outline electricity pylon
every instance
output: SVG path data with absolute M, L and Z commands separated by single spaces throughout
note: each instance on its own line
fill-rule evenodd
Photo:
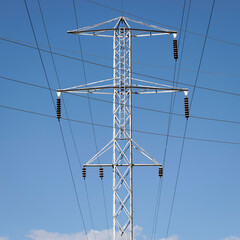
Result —
M 57 90 L 59 103 L 60 103 L 60 93 L 65 92 L 96 94 L 113 94 L 113 139 L 104 147 L 91 159 L 84 165 L 84 178 L 86 175 L 86 167 L 113 167 L 113 240 L 122 239 L 133 240 L 133 185 L 132 181 L 133 175 L 133 167 L 140 166 L 159 166 L 162 172 L 161 164 L 158 162 L 138 144 L 132 139 L 132 98 L 133 94 L 145 94 L 169 92 L 184 92 L 186 97 L 189 89 L 179 88 L 138 79 L 133 78 L 131 69 L 132 63 L 132 37 L 139 37 L 154 36 L 172 34 L 176 38 L 177 32 L 151 25 L 122 16 L 101 23 L 67 32 L 74 34 L 107 37 L 113 37 L 113 78 L 90 83 L 65 89 L 61 89 Z M 99 162 L 95 163 L 97 159 L 111 148 L 113 149 L 113 158 L 111 163 L 105 164 Z M 133 161 L 133 149 L 135 149 L 144 155 L 151 162 L 142 164 Z M 103 28 L 99 29 L 99 27 L 116 21 L 114 28 Z M 131 28 L 127 22 L 131 22 L 141 27 Z M 143 30 L 142 26 L 146 27 Z

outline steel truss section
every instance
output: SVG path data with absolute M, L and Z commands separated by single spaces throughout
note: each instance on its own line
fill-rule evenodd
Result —
M 138 166 L 146 167 L 147 166 L 162 166 L 157 161 L 133 140 L 132 135 L 132 98 L 133 94 L 145 94 L 169 92 L 184 92 L 186 96 L 189 89 L 184 89 L 133 78 L 132 77 L 132 68 L 131 63 L 132 58 L 131 43 L 132 37 L 138 37 L 159 35 L 172 34 L 176 37 L 176 32 L 138 21 L 128 18 L 120 17 L 102 23 L 68 32 L 75 34 L 110 37 L 113 37 L 113 78 L 65 89 L 61 89 L 57 90 L 59 98 L 62 92 L 86 93 L 97 94 L 113 94 L 113 139 L 91 159 L 83 166 L 88 167 L 113 167 L 113 240 L 123 239 L 128 240 L 133 240 L 133 173 L 133 167 Z M 112 148 L 113 155 L 112 163 L 106 164 L 94 163 L 99 157 Z M 133 149 L 135 149 L 145 156 L 151 163 L 140 164 L 133 162 Z M 127 21 L 128 20 L 136 24 L 140 24 L 152 29 L 132 28 L 131 29 Z M 97 27 L 113 22 L 117 21 L 114 28 L 97 29 Z M 113 35 L 105 35 L 111 31 Z

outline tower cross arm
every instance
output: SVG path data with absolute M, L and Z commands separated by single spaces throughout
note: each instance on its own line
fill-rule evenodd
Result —
M 134 31 L 141 32 L 158 33 L 173 34 L 177 34 L 177 32 L 176 31 L 166 30 L 147 29 L 137 28 L 125 28 L 125 31 Z M 116 28 L 106 28 L 102 29 L 98 29 L 84 30 L 79 30 L 67 31 L 67 33 L 75 34 L 79 34 L 80 36 L 80 34 L 89 33 L 94 33 L 101 32 L 112 31 L 119 30 Z
M 153 82 L 145 81 L 146 80 L 132 79 L 136 81 L 130 85 L 117 85 L 112 83 L 112 80 L 110 83 L 106 84 L 107 81 L 111 80 L 112 79 L 110 79 L 103 80 L 79 86 L 63 89 L 58 89 L 57 92 L 60 96 L 61 93 L 77 93 L 108 94 L 114 94 L 114 90 L 126 91 L 131 90 L 133 95 L 134 94 L 148 94 L 153 93 L 174 92 L 184 92 L 185 94 L 189 91 L 188 90 L 187 88 L 182 88 L 166 85 Z
M 104 37 L 114 37 L 115 32 L 123 30 L 127 32 L 131 32 L 131 37 L 140 37 L 155 36 L 168 34 L 172 34 L 175 38 L 177 34 L 177 31 L 164 28 L 157 26 L 132 19 L 121 16 L 113 19 L 90 26 L 88 26 L 74 30 L 67 31 L 67 33 L 81 35 L 95 36 Z M 114 27 L 108 27 L 109 23 L 115 22 L 116 20 L 116 23 Z M 137 26 L 135 27 L 131 27 L 128 23 L 128 21 L 135 24 Z
M 69 92 L 90 93 L 93 91 L 97 91 L 97 90 L 101 91 L 102 90 L 113 89 L 117 89 L 121 88 L 123 89 L 127 89 L 148 90 L 165 91 L 169 92 L 169 91 L 173 92 L 188 91 L 188 89 L 174 88 L 176 87 L 168 88 L 161 87 L 145 86 L 121 86 L 123 87 L 115 86 L 100 86 L 98 87 L 86 87 L 82 88 L 70 89 L 66 90 L 62 89 L 57 90 L 57 92 Z
M 87 167 L 115 167 L 113 166 L 119 167 L 123 166 L 124 167 L 129 166 L 128 164 L 114 164 L 116 165 L 112 164 L 85 164 L 82 166 Z M 138 166 L 142 167 L 151 166 L 149 167 L 157 166 L 159 167 L 163 165 L 159 163 L 154 163 L 156 164 L 132 164 L 131 166 L 136 167 L 140 167 Z

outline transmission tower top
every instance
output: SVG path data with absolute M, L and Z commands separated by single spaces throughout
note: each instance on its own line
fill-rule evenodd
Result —
M 127 31 L 131 31 L 131 37 L 138 37 L 155 36 L 171 34 L 172 34 L 175 39 L 177 35 L 177 32 L 157 26 L 128 18 L 127 17 L 119 16 L 121 17 L 114 18 L 110 20 L 93 25 L 85 27 L 70 31 L 67 32 L 69 33 L 83 35 L 93 36 L 108 37 L 114 37 L 113 31 L 115 31 L 118 29 L 124 28 L 126 32 Z M 130 27 L 128 21 L 135 24 L 137 26 L 134 28 Z M 115 25 L 113 28 L 109 27 L 109 23 L 114 23 L 115 21 Z M 142 28 L 144 25 L 145 29 Z M 99 27 L 104 27 L 105 28 L 101 28 Z
M 133 78 L 131 71 L 131 37 L 146 37 L 172 34 L 174 38 L 173 42 L 174 52 L 174 57 L 177 61 L 178 56 L 177 49 L 177 39 L 176 41 L 177 32 L 175 31 L 160 27 L 155 25 L 149 24 L 126 17 L 120 16 L 107 21 L 74 30 L 68 31 L 68 33 L 79 35 L 106 37 L 112 37 L 114 44 L 114 61 L 113 68 L 115 77 L 107 79 L 89 83 L 64 89 L 57 90 L 59 98 L 62 92 L 84 93 L 99 94 L 114 94 L 119 87 L 120 85 L 123 90 L 131 90 L 131 94 L 144 94 L 168 92 L 179 92 L 184 91 L 186 97 L 188 93 L 188 89 L 185 89 L 157 83 L 139 79 Z M 120 79 L 120 84 L 113 83 L 118 79 Z M 134 27 L 130 27 L 129 23 L 133 23 Z M 125 79 L 131 81 L 126 84 Z M 112 23 L 114 23 L 114 27 L 112 27 Z

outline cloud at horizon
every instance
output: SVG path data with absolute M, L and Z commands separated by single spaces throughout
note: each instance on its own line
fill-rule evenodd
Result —
M 240 240 L 240 237 L 234 236 L 230 236 L 222 239 L 220 240 Z
M 178 236 L 177 235 L 173 235 L 173 236 L 166 238 L 162 238 L 159 240 L 178 240 Z
M 83 232 L 74 233 L 70 234 L 55 232 L 49 232 L 43 229 L 38 229 L 40 230 L 32 230 L 26 235 L 27 239 L 34 240 L 85 240 L 86 238 L 86 234 Z M 95 240 L 95 238 L 99 240 L 109 240 L 109 235 L 111 240 L 112 236 L 112 229 L 108 230 L 106 229 L 101 231 L 93 230 L 95 231 L 91 230 L 87 233 L 87 235 L 88 240 Z M 134 239 L 141 240 L 147 240 L 147 236 L 143 234 L 143 228 L 139 226 L 136 225 L 134 228 Z M 179 236 L 178 235 L 174 235 L 164 239 L 166 238 L 161 238 L 158 240 L 179 240 Z M 219 239 L 221 240 L 240 240 L 240 237 L 230 235 L 232 236 L 230 236 L 224 238 Z M 0 236 L 0 240 L 12 240 L 8 238 L 10 237 Z
M 68 234 L 63 233 L 63 234 L 56 232 L 49 232 L 45 230 L 41 229 L 42 230 L 32 230 L 25 236 L 29 239 L 34 240 L 85 240 L 86 238 L 89 240 L 95 240 L 95 238 L 99 240 L 108 240 L 112 238 L 112 229 L 108 230 L 106 229 L 101 231 L 91 230 L 87 233 L 87 235 L 83 232 Z M 139 226 L 135 226 L 134 229 L 134 236 L 138 239 L 145 240 L 147 239 L 145 235 L 143 234 L 142 233 L 143 229 Z M 168 239 L 171 240 L 177 240 L 175 239 Z M 0 239 L 1 240 L 6 240 L 4 239 Z

